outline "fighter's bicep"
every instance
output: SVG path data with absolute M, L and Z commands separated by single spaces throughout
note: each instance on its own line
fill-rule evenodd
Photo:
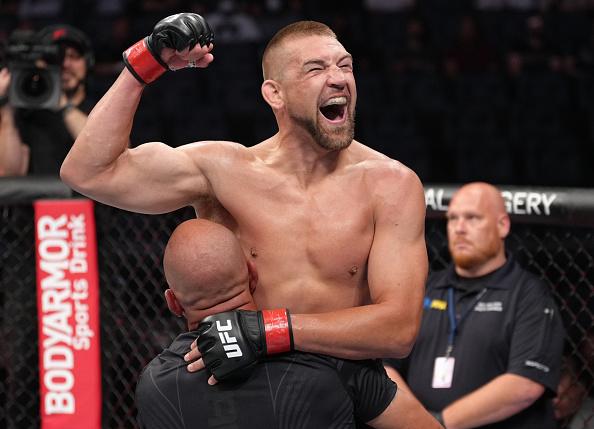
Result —
M 157 185 L 165 184 L 169 186 L 181 187 L 188 184 L 197 185 L 201 184 L 196 182 L 205 182 L 206 178 L 199 163 L 194 158 L 199 156 L 198 151 L 190 149 L 190 145 L 173 148 L 165 144 L 157 142 L 150 142 L 129 150 L 127 158 L 120 160 L 126 164 L 125 168 L 129 168 L 138 175 L 150 183 Z
M 146 213 L 161 213 L 171 211 L 189 205 L 198 197 L 208 192 L 208 181 L 205 175 L 194 161 L 189 151 L 181 148 L 172 148 L 162 143 L 150 142 L 125 151 L 116 161 L 111 169 L 104 174 L 103 186 L 107 203 L 115 193 L 118 199 L 118 207 L 128 210 Z M 96 199 L 101 200 L 101 190 Z
M 391 300 L 413 299 L 417 301 L 422 298 L 428 270 L 428 260 L 424 234 L 425 214 L 424 194 L 421 185 L 416 176 L 411 176 L 405 192 L 398 192 L 386 191 L 385 195 L 376 209 L 374 238 L 369 258 L 368 277 L 372 299 L 376 302 Z
M 393 300 L 396 304 L 405 306 L 421 300 L 424 293 L 424 288 L 428 271 L 428 260 L 426 246 L 423 236 L 404 241 L 398 241 L 395 234 L 375 240 L 369 260 L 368 279 L 372 302 L 379 303 Z

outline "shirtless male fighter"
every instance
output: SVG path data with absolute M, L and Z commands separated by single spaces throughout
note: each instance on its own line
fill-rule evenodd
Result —
M 79 192 L 105 204 L 140 213 L 166 213 L 191 204 L 200 216 L 217 220 L 235 232 L 246 254 L 257 264 L 260 284 L 253 297 L 261 310 L 246 319 L 234 320 L 234 333 L 245 349 L 253 350 L 251 360 L 292 349 L 350 359 L 405 357 L 410 351 L 419 329 L 428 263 L 424 238 L 425 204 L 422 184 L 412 170 L 353 139 L 356 93 L 352 58 L 327 25 L 311 21 L 296 22 L 280 30 L 270 41 L 264 53 L 261 93 L 274 112 L 278 127 L 278 133 L 251 148 L 229 141 L 202 141 L 174 148 L 155 142 L 128 148 L 133 118 L 145 86 L 165 72 L 186 67 L 206 68 L 213 60 L 213 35 L 205 20 L 197 14 L 185 13 L 162 19 L 150 35 L 124 52 L 126 68 L 92 111 L 85 126 L 62 165 L 61 174 L 63 181 Z M 210 344 L 204 358 L 207 363 L 226 363 L 218 368 L 223 376 L 238 369 L 222 352 L 223 346 Z M 203 368 L 203 361 L 192 362 L 190 369 Z M 200 357 L 196 349 L 188 357 Z M 197 103 L 201 100 L 187 100 L 183 103 Z

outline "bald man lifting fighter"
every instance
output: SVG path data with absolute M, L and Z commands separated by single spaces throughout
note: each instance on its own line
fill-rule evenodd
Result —
M 441 426 L 408 392 L 396 392 L 396 386 L 390 381 L 378 360 L 343 360 L 322 355 L 294 352 L 266 358 L 254 368 L 254 372 L 235 383 L 231 382 L 210 386 L 206 383 L 207 372 L 195 374 L 186 371 L 183 357 L 189 345 L 200 333 L 195 331 L 199 323 L 213 313 L 229 310 L 256 310 L 251 292 L 257 288 L 257 271 L 254 264 L 246 260 L 239 242 L 230 230 L 218 224 L 204 220 L 194 219 L 183 222 L 175 229 L 166 246 L 163 265 L 169 288 L 165 294 L 168 306 L 173 313 L 186 318 L 189 331 L 178 336 L 171 345 L 145 367 L 138 382 L 136 393 L 139 426 L 143 429 L 161 429 L 221 427 L 250 428 L 354 428 L 357 422 L 368 422 L 375 428 L 405 429 L 410 428 L 436 429 Z M 241 353 L 225 322 L 214 325 L 228 341 L 227 352 L 236 355 Z

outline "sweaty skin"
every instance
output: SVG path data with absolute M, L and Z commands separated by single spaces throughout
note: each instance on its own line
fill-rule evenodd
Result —
M 285 50 L 282 76 L 263 81 L 261 92 L 275 114 L 280 132 L 249 149 L 237 143 L 217 141 L 198 142 L 174 148 L 161 143 L 147 143 L 130 150 L 127 146 L 134 115 L 144 87 L 125 69 L 91 114 L 86 125 L 63 164 L 61 174 L 64 181 L 78 191 L 103 203 L 141 213 L 165 213 L 192 204 L 198 214 L 222 222 L 236 233 L 246 255 L 257 264 L 261 284 L 253 295 L 259 308 L 287 307 L 291 310 L 295 349 L 347 358 L 403 357 L 408 354 L 418 331 L 427 272 L 427 256 L 424 238 L 425 203 L 422 186 L 417 176 L 408 168 L 352 139 L 356 92 L 351 56 L 334 37 L 310 35 L 291 39 L 278 48 Z M 196 60 L 199 67 L 207 67 L 212 60 L 211 47 L 199 47 L 179 53 L 165 48 L 161 55 L 165 62 L 178 68 L 189 60 Z M 330 119 L 325 117 L 319 107 L 333 100 L 344 106 Z

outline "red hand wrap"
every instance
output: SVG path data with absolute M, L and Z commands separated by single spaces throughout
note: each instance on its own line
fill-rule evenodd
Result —
M 289 316 L 287 309 L 276 309 L 274 310 L 262 310 L 262 314 L 265 327 L 265 331 L 267 351 L 268 355 L 292 351 L 292 337 Z
M 146 84 L 153 82 L 167 70 L 158 61 L 151 53 L 146 45 L 145 39 L 142 39 L 129 48 L 124 53 L 124 57 L 128 64 L 136 75 L 135 77 L 139 78 Z

